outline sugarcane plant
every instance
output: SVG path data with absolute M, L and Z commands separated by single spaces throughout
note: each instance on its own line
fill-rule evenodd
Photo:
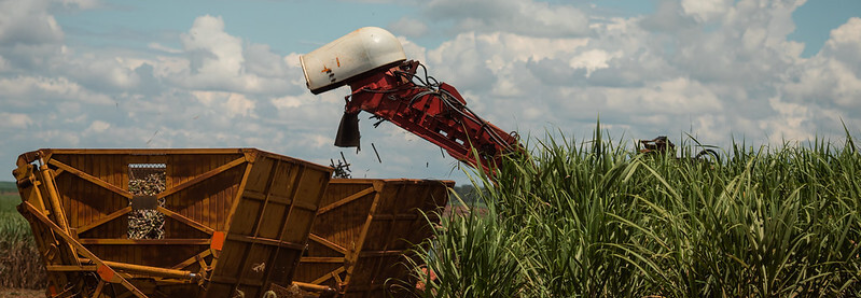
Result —
M 818 139 L 807 143 L 754 147 L 738 141 L 722 153 L 723 161 L 687 162 L 697 150 L 690 144 L 681 144 L 679 153 L 645 154 L 626 149 L 624 142 L 607 139 L 597 129 L 591 141 L 576 144 L 561 136 L 540 139 L 529 154 L 508 157 L 491 177 L 478 170 L 472 176 L 484 212 L 469 212 L 445 217 L 435 229 L 435 240 L 416 246 L 412 272 L 422 285 L 416 296 L 424 297 L 861 297 L 861 156 L 849 132 L 841 143 Z

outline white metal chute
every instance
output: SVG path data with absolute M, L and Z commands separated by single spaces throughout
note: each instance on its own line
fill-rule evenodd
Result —
M 342 86 L 350 79 L 356 76 L 382 67 L 386 67 L 406 60 L 406 56 L 399 40 L 391 33 L 381 28 L 373 27 L 365 27 L 354 31 L 299 58 L 300 59 L 308 88 L 315 94 Z

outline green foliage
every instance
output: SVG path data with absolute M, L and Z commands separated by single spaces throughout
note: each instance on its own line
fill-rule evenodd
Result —
M 492 179 L 479 174 L 473 184 L 487 189 L 478 198 L 487 203 L 487 214 L 452 215 L 435 230 L 436 242 L 418 248 L 419 259 L 439 277 L 434 282 L 419 268 L 415 274 L 427 284 L 424 297 L 823 297 L 858 297 L 861 293 L 861 165 L 861 158 L 850 136 L 843 147 L 819 140 L 803 146 L 785 145 L 778 149 L 750 148 L 743 144 L 734 145 L 720 164 L 689 159 L 691 148 L 682 146 L 682 157 L 633 154 L 596 133 L 594 141 L 576 146 L 567 140 L 547 138 L 536 152 L 508 158 Z
M 452 204 L 457 205 L 462 203 L 471 206 L 477 204 L 481 205 L 480 199 L 481 195 L 480 192 L 484 192 L 484 188 L 477 188 L 472 185 L 459 185 L 453 187 L 452 190 L 459 198 L 459 200 L 450 200 L 449 203 Z
M 0 213 L 5 212 L 17 213 L 16 207 L 21 201 L 20 197 L 16 194 L 0 194 Z
M 17 191 L 17 187 L 14 182 L 0 181 L 0 195 L 7 194 L 16 194 L 18 190 Z
M 15 208 L 21 201 L 17 194 L 12 195 L 0 195 L 0 287 L 19 288 L 42 288 L 45 283 L 45 272 L 28 222 L 19 214 Z

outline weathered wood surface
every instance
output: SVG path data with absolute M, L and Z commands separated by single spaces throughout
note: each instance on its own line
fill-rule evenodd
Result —
M 305 244 L 322 196 L 330 179 L 332 168 L 253 149 L 43 149 L 21 155 L 15 173 L 21 196 L 31 214 L 31 225 L 49 270 L 50 291 L 58 294 L 84 292 L 86 296 L 111 297 L 142 293 L 150 297 L 232 297 L 241 292 L 247 297 L 260 297 L 271 283 L 289 285 Z M 148 171 L 165 171 L 165 189 L 156 195 L 165 202 L 155 209 L 165 215 L 164 239 L 128 239 L 128 215 L 131 210 L 129 200 L 135 196 L 129 191 L 130 174 L 141 165 Z M 98 272 L 118 272 L 119 282 L 128 279 L 128 285 L 109 287 L 104 276 L 99 280 L 90 278 L 93 265 L 81 264 L 79 257 L 84 257 L 107 269 Z M 192 272 L 192 276 L 182 279 L 177 272 Z
M 323 198 L 311 233 L 307 255 L 302 258 L 294 280 L 300 282 L 323 285 L 333 288 L 345 297 L 386 297 L 384 284 L 389 278 L 410 281 L 408 269 L 400 263 L 406 258 L 405 250 L 431 236 L 431 231 L 422 213 L 429 214 L 434 221 L 434 212 L 440 213 L 448 198 L 448 189 L 455 184 L 449 181 L 413 180 L 401 179 L 383 180 L 361 179 L 332 179 Z

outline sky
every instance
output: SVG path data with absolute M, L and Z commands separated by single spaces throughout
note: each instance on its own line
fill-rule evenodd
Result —
M 344 154 L 356 178 L 446 179 L 468 184 L 468 170 L 438 148 L 388 123 L 375 128 L 367 113 L 361 116 L 362 152 L 332 146 L 348 89 L 342 88 L 315 96 L 307 90 L 298 57 L 356 29 L 368 26 L 386 28 L 400 39 L 408 57 L 425 63 L 431 75 L 458 88 L 473 111 L 506 131 L 517 131 L 534 145 L 547 134 L 562 134 L 577 143 L 589 140 L 598 120 L 610 136 L 631 146 L 638 140 L 665 135 L 678 144 L 693 135 L 699 142 L 726 149 L 733 140 L 757 146 L 800 144 L 820 137 L 842 145 L 845 127 L 857 137 L 861 131 L 861 0 L 553 0 L 411 0 L 301 1 L 297 0 L 205 1 L 0 0 L 0 180 L 11 181 L 17 155 L 41 148 L 227 148 L 252 147 L 325 165 Z

